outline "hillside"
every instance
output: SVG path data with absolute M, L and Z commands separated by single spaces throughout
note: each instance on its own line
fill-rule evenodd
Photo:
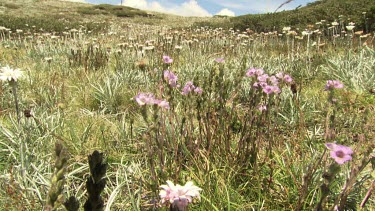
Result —
M 266 31 L 280 30 L 285 26 L 290 26 L 293 28 L 299 28 L 304 29 L 307 25 L 316 23 L 325 20 L 329 23 L 336 21 L 345 24 L 351 22 L 355 22 L 359 29 L 362 28 L 365 32 L 367 23 L 367 31 L 374 31 L 375 27 L 375 0 L 321 0 L 311 3 L 304 7 L 297 8 L 294 10 L 275 12 L 277 13 L 258 14 L 254 14 L 239 16 L 228 19 L 224 25 L 213 24 L 209 22 L 200 22 L 198 26 L 209 25 L 215 27 L 220 27 L 233 28 L 242 30 L 249 28 L 257 32 Z
M 184 27 L 189 26 L 198 21 L 206 21 L 211 18 L 190 18 L 173 15 L 141 10 L 129 7 L 123 6 L 104 4 L 95 5 L 91 4 L 73 2 L 50 0 L 5 0 L 0 2 L 0 26 L 10 28 L 13 32 L 17 29 L 22 30 L 32 30 L 36 31 L 43 28 L 43 31 L 56 32 L 60 33 L 67 29 L 79 28 L 83 26 L 89 31 L 99 31 L 108 30 L 115 25 L 117 27 L 122 24 L 134 23 L 152 25 L 160 25 L 174 27 Z
M 340 24 L 346 25 L 350 22 L 355 22 L 357 26 L 356 30 L 370 31 L 374 31 L 375 27 L 375 0 L 322 0 L 311 3 L 304 7 L 300 7 L 289 11 L 282 11 L 274 13 L 244 15 L 231 18 L 221 17 L 206 18 L 192 17 L 184 17 L 141 10 L 129 7 L 104 4 L 97 5 L 63 1 L 47 0 L 5 0 L 0 3 L 0 25 L 15 31 L 16 29 L 29 30 L 32 25 L 34 30 L 41 29 L 51 32 L 62 32 L 68 28 L 70 29 L 77 28 L 84 26 L 87 31 L 99 31 L 108 30 L 114 25 L 121 23 L 132 23 L 152 25 L 159 25 L 171 27 L 209 26 L 214 27 L 233 28 L 241 30 L 250 29 L 258 32 L 280 30 L 285 26 L 304 29 L 309 25 L 312 25 L 325 19 L 327 24 L 337 20 Z

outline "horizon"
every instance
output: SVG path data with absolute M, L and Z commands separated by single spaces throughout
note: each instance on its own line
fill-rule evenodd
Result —
M 279 7 L 278 11 L 288 10 L 292 10 L 298 7 L 305 6 L 309 3 L 315 2 L 317 0 L 288 0 L 266 0 L 262 1 L 256 0 L 240 0 L 236 1 L 224 0 L 207 0 L 203 1 L 195 0 L 65 0 L 68 1 L 95 4 L 107 4 L 127 6 L 144 10 L 166 13 L 184 16 L 211 17 L 215 15 L 236 16 L 251 14 L 272 13 Z

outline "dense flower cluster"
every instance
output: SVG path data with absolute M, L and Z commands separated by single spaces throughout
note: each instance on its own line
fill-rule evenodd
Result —
M 325 145 L 330 151 L 331 158 L 335 159 L 336 162 L 341 165 L 348 161 L 349 161 L 352 159 L 351 154 L 353 154 L 352 148 L 345 146 L 334 143 L 326 143 Z
M 174 185 L 172 181 L 167 180 L 167 185 L 161 185 L 160 187 L 161 189 L 159 195 L 161 199 L 161 203 L 164 204 L 170 204 L 173 206 L 177 207 L 181 210 L 184 210 L 188 205 L 190 203 L 193 201 L 193 198 L 197 198 L 200 199 L 200 195 L 199 191 L 203 190 L 202 189 L 194 185 L 192 181 L 188 182 L 183 186 L 182 186 L 178 184 Z
M 168 109 L 170 108 L 169 104 L 170 103 L 165 100 L 160 100 L 155 98 L 153 94 L 149 93 L 138 93 L 135 97 L 136 102 L 141 106 L 146 105 L 157 105 L 162 108 Z
M 256 79 L 256 80 L 253 84 L 254 89 L 259 87 L 262 88 L 263 92 L 267 94 L 274 94 L 272 93 L 279 94 L 281 91 L 280 87 L 279 89 L 279 84 L 280 82 L 284 82 L 289 84 L 293 82 L 293 80 L 291 76 L 286 74 L 285 75 L 281 72 L 276 74 L 276 75 L 269 76 L 268 74 L 264 73 L 264 70 L 255 68 L 251 68 L 247 70 L 246 75 L 247 77 L 251 77 Z
M 0 80 L 5 81 L 17 81 L 18 78 L 22 77 L 23 73 L 20 69 L 12 69 L 8 66 L 6 66 L 1 68 L 0 76 Z

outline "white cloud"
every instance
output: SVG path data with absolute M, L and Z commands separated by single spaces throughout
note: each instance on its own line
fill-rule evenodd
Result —
M 180 14 L 184 16 L 192 16 L 191 14 L 195 14 L 193 16 L 212 16 L 210 13 L 199 5 L 196 0 L 190 0 L 189 2 L 185 2 L 181 4 L 182 5 L 174 9 L 177 11 L 177 14 Z
M 141 9 L 146 9 L 148 6 L 148 2 L 145 0 L 125 0 L 122 5 Z
M 84 0 L 64 0 L 63 1 L 75 2 L 84 3 L 88 3 Z
M 235 16 L 235 13 L 232 11 L 226 8 L 223 9 L 216 14 L 216 15 L 225 16 Z
M 200 16 L 198 17 L 213 16 L 209 12 L 200 6 L 196 0 L 189 0 L 180 4 L 179 5 L 170 3 L 168 4 L 163 4 L 157 1 L 137 0 L 124 0 L 122 5 L 146 10 L 161 12 L 174 14 L 184 16 Z
M 261 0 L 263 1 L 255 0 L 235 0 L 237 1 L 229 0 L 207 0 L 214 4 L 227 8 L 234 10 L 238 10 L 249 13 L 257 12 L 259 13 L 270 12 L 274 12 L 279 6 L 287 1 L 288 0 Z M 306 5 L 307 2 L 312 2 L 315 0 L 294 0 L 284 5 L 279 10 L 279 11 L 286 10 L 290 10 L 295 8 L 299 6 L 300 5 Z

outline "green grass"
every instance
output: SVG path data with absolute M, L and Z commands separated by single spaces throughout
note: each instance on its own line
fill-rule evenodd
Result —
M 100 4 L 98 5 L 94 5 L 90 7 L 78 7 L 77 11 L 82 14 L 87 15 L 97 15 L 101 14 L 106 15 L 114 15 L 118 17 L 133 17 L 137 16 L 146 17 L 149 15 L 144 11 L 124 6 L 117 6 L 106 4 Z
M 57 171 L 54 154 L 55 142 L 61 143 L 68 154 L 65 176 L 61 200 L 55 203 L 63 210 L 59 203 L 73 195 L 80 202 L 81 210 L 87 198 L 86 180 L 89 176 L 88 155 L 97 150 L 104 153 L 108 166 L 106 173 L 107 182 L 103 194 L 105 210 L 169 210 L 160 204 L 159 187 L 168 180 L 181 185 L 190 180 L 201 189 L 201 200 L 189 205 L 189 210 L 312 210 L 321 203 L 323 209 L 331 209 L 337 205 L 349 210 L 358 209 L 372 183 L 375 115 L 374 110 L 375 96 L 373 92 L 374 42 L 371 37 L 362 40 L 356 35 L 353 40 L 346 36 L 333 39 L 324 29 L 322 35 L 312 34 L 308 42 L 306 36 L 301 40 L 293 36 L 280 33 L 272 34 L 235 32 L 222 29 L 197 29 L 190 26 L 196 22 L 221 23 L 229 20 L 223 18 L 201 19 L 186 18 L 159 14 L 146 20 L 140 15 L 125 19 L 117 17 L 117 11 L 128 12 L 126 7 L 106 5 L 89 5 L 46 1 L 29 4 L 31 20 L 22 15 L 6 14 L 13 26 L 7 25 L 14 32 L 0 31 L 0 67 L 8 65 L 12 68 L 20 68 L 25 75 L 17 80 L 17 91 L 22 120 L 18 123 L 11 83 L 0 81 L 0 208 L 7 210 L 41 210 L 46 206 L 48 192 L 57 192 L 57 181 L 51 182 L 52 173 Z M 94 24 L 104 16 L 104 27 L 90 33 L 86 30 L 67 34 L 60 18 L 40 23 L 44 30 L 36 34 L 27 31 L 48 13 L 33 17 L 35 5 L 45 9 L 50 3 L 52 10 L 62 11 L 61 4 L 75 12 L 88 11 L 76 24 Z M 263 69 L 269 76 L 282 72 L 291 75 L 294 84 L 280 82 L 281 94 L 268 95 L 261 89 L 253 88 L 256 77 L 245 77 L 247 70 L 254 67 Z M 352 160 L 340 166 L 337 173 L 332 171 L 336 165 L 325 145 L 328 141 L 352 147 L 354 152 Z M 134 97 L 141 92 L 151 92 L 157 99 L 169 101 L 170 109 L 165 110 L 155 105 L 139 105 Z M 323 90 L 327 80 L 340 80 L 345 87 L 331 92 Z M 188 81 L 204 90 L 201 95 L 192 92 L 187 95 L 180 94 Z M 168 69 L 177 75 L 179 87 L 171 87 L 162 72 Z M 173 60 L 172 64 L 164 64 L 161 58 L 168 54 Z M 374 198 L 370 198 L 366 205 L 369 210 L 375 206 Z M 174 26 L 172 31 L 157 21 Z M 268 110 L 260 111 L 259 105 L 266 105 Z M 225 58 L 223 63 L 215 62 L 216 58 Z M 31 116 L 26 116 L 23 111 L 31 111 Z M 87 8 L 96 8 L 94 15 Z M 19 28 L 25 23 L 29 23 L 29 27 Z M 68 19 L 71 14 L 67 13 L 63 16 Z M 15 29 L 25 29 L 17 34 Z M 154 49 L 144 49 L 153 44 Z M 368 39 L 367 47 L 362 45 Z

